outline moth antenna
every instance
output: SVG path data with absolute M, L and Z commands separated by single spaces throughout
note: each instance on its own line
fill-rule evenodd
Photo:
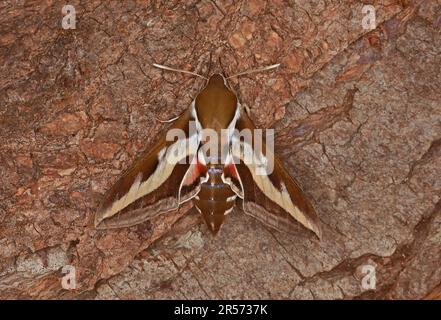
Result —
M 153 66 L 157 68 L 169 71 L 180 72 L 180 73 L 184 73 L 200 77 L 206 80 L 208 80 L 209 79 L 201 75 L 194 72 L 189 71 L 180 69 L 177 69 L 162 65 L 154 63 L 153 62 Z
M 178 116 L 177 116 L 173 118 L 167 120 L 163 120 L 155 116 L 155 120 L 161 123 L 170 123 L 178 119 L 180 117 Z
M 227 77 L 227 79 L 228 79 L 239 76 L 254 73 L 261 72 L 271 70 L 276 68 L 280 66 L 280 63 L 279 63 L 277 64 L 276 64 L 260 68 L 246 71 L 240 73 Z

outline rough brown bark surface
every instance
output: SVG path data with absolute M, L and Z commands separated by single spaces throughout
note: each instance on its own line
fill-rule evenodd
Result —
M 440 298 L 441 265 L 441 1 L 369 1 L 377 10 L 377 29 L 369 32 L 361 28 L 362 1 L 242 1 L 126 1 L 71 1 L 77 12 L 76 30 L 61 29 L 63 1 L 5 1 L 0 4 L 0 274 L 0 298 L 222 298 L 353 299 Z M 153 62 L 191 69 L 203 74 L 209 72 L 211 56 L 211 73 L 219 69 L 218 56 L 227 74 L 281 61 L 280 70 L 232 80 L 233 87 L 259 127 L 275 126 L 277 152 L 312 200 L 323 223 L 324 234 L 321 243 L 300 228 L 296 237 L 271 230 L 237 210 L 229 216 L 218 237 L 213 238 L 197 216 L 184 216 L 184 210 L 132 228 L 114 231 L 95 231 L 91 223 L 102 194 L 165 126 L 153 118 L 169 119 L 184 110 L 204 84 L 203 80 L 151 68 Z M 76 267 L 78 284 L 76 291 L 66 291 L 60 286 L 61 268 L 68 264 Z M 364 264 L 376 266 L 376 289 L 366 291 L 361 286 Z

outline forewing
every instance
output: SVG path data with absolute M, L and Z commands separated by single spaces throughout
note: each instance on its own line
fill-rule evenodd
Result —
M 241 141 L 234 138 L 232 143 L 239 143 L 242 148 L 232 148 L 232 153 L 236 167 L 243 189 L 243 209 L 245 213 L 250 215 L 276 229 L 288 232 L 292 230 L 292 226 L 298 222 L 315 233 L 320 239 L 321 233 L 320 222 L 313 207 L 296 181 L 287 171 L 279 159 L 270 151 L 266 151 L 266 147 L 264 143 L 262 149 L 262 153 L 256 154 L 253 161 L 244 161 L 244 152 L 238 152 L 238 150 L 243 151 L 247 142 Z M 254 132 L 255 127 L 247 115 L 243 111 L 235 127 L 240 131 L 244 129 L 249 129 Z M 262 164 L 267 163 L 268 157 L 273 157 L 274 169 L 266 174 L 261 174 Z
M 192 118 L 190 109 L 181 115 L 169 129 L 182 129 L 186 139 L 177 139 L 173 141 L 167 141 L 166 136 L 162 136 L 152 147 L 147 149 L 119 179 L 105 195 L 95 217 L 95 226 L 100 229 L 126 227 L 134 225 L 153 218 L 163 213 L 177 210 L 180 203 L 187 201 L 197 194 L 199 190 L 199 184 L 195 182 L 196 178 L 195 166 L 191 164 L 197 151 L 198 143 L 196 134 L 190 136 L 190 126 L 189 122 Z M 190 185 L 181 184 L 190 171 L 194 177 Z

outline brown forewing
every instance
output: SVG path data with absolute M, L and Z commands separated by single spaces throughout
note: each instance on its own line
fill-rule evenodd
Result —
M 165 148 L 170 147 L 175 141 L 166 141 L 165 135 L 161 135 L 160 139 L 151 147 L 147 149 L 117 181 L 109 191 L 104 196 L 95 218 L 95 226 L 100 229 L 126 227 L 134 225 L 155 217 L 160 214 L 176 210 L 179 208 L 178 197 L 179 187 L 183 178 L 189 167 L 189 161 L 184 164 L 177 164 L 168 178 L 154 190 L 129 204 L 111 216 L 107 218 L 108 210 L 116 200 L 117 201 L 127 194 L 137 178 L 142 174 L 141 183 L 147 180 L 155 171 L 159 164 L 158 157 L 159 152 Z M 191 118 L 191 112 L 188 110 L 183 113 L 169 129 L 174 128 L 178 128 L 183 129 L 188 138 L 189 128 L 189 122 Z M 191 188 L 185 188 L 185 194 L 181 195 L 183 201 L 193 195 L 196 191 L 196 185 Z
M 245 213 L 250 215 L 272 227 L 282 231 L 288 232 L 295 230 L 294 225 L 298 226 L 299 222 L 306 227 L 314 232 L 320 239 L 321 233 L 320 222 L 313 207 L 295 179 L 290 175 L 276 155 L 272 155 L 274 158 L 274 171 L 267 176 L 267 183 L 272 185 L 277 191 L 281 193 L 285 191 L 289 194 L 289 197 L 293 204 L 301 213 L 305 219 L 303 223 L 301 219 L 297 219 L 279 205 L 272 199 L 271 195 L 267 196 L 256 184 L 250 168 L 242 161 L 236 166 L 243 186 L 244 191 L 243 208 Z M 239 131 L 247 128 L 253 131 L 256 127 L 243 111 L 236 127 Z M 262 150 L 265 150 L 265 146 L 263 146 Z M 282 186 L 286 188 L 284 191 Z

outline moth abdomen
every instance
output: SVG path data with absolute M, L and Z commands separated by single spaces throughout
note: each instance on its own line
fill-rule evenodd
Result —
M 222 181 L 223 165 L 216 165 L 212 164 L 208 166 L 208 177 L 207 181 L 201 184 L 200 190 L 197 196 L 193 198 L 193 202 L 198 211 L 201 213 L 210 231 L 214 234 L 218 232 L 225 219 L 225 216 L 232 211 L 235 205 L 236 194 L 232 191 L 230 186 L 226 184 Z

